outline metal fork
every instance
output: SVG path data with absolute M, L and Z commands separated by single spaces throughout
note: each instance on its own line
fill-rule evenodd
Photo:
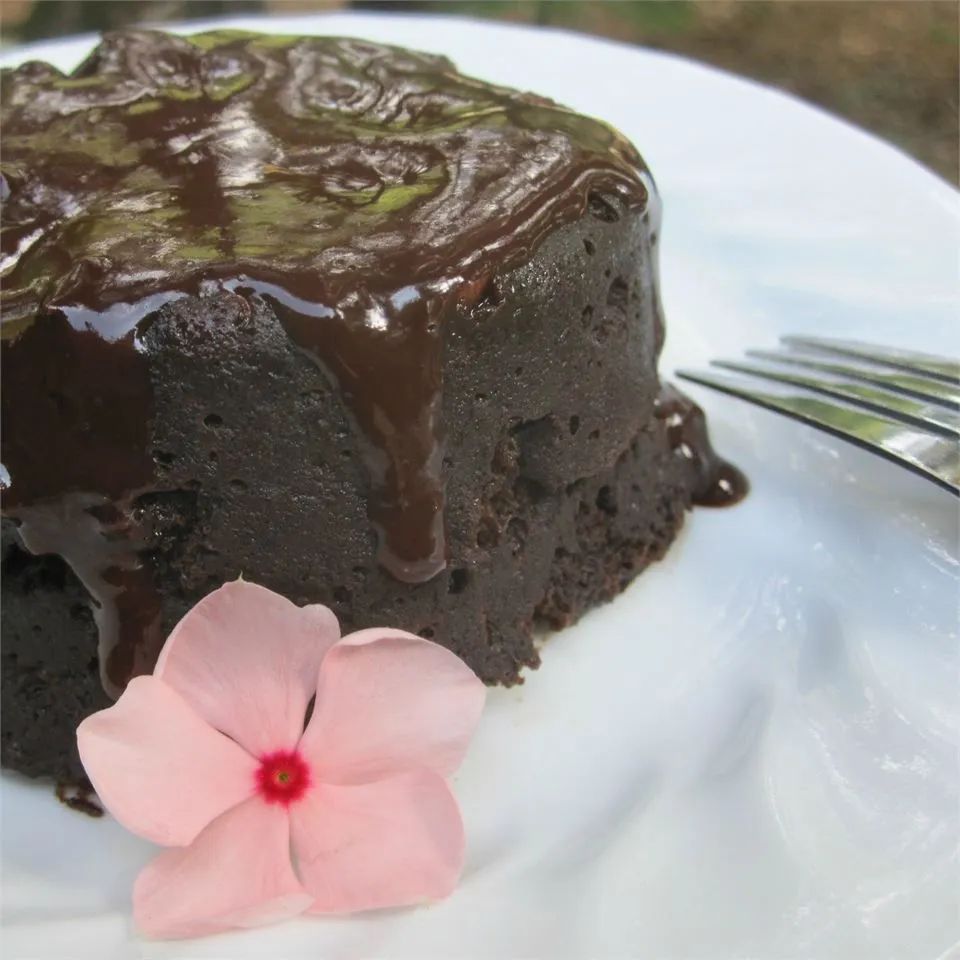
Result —
M 748 360 L 714 360 L 711 365 L 739 376 L 687 370 L 676 371 L 679 377 L 737 397 L 798 420 L 892 460 L 960 496 L 960 364 L 940 357 L 859 342 L 800 336 L 784 336 L 779 350 L 747 350 Z

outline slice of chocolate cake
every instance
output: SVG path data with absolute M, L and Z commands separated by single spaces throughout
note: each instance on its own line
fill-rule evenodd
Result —
M 183 38 L 152 32 L 110 34 L 72 75 L 34 62 L 3 74 L 3 229 L 2 457 L 4 465 L 2 763 L 31 775 L 80 776 L 73 735 L 79 720 L 117 695 L 131 676 L 148 671 L 172 625 L 205 593 L 240 574 L 302 603 L 329 603 L 346 630 L 384 624 L 416 631 L 455 650 L 488 682 L 512 683 L 539 659 L 531 637 L 538 624 L 560 627 L 618 591 L 667 548 L 692 502 L 730 502 L 741 490 L 739 476 L 711 455 L 699 411 L 676 392 L 662 392 L 655 366 L 664 335 L 656 283 L 657 198 L 651 178 L 631 145 L 614 129 L 543 99 L 460 76 L 446 59 L 356 40 L 219 32 Z

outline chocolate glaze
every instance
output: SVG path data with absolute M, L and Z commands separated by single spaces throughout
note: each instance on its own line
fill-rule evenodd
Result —
M 336 383 L 363 442 L 371 484 L 369 515 L 379 535 L 379 561 L 398 579 L 418 583 L 445 567 L 440 406 L 443 325 L 449 312 L 479 296 L 489 275 L 524 263 L 547 234 L 578 217 L 602 194 L 658 217 L 652 182 L 635 149 L 614 129 L 535 96 L 502 89 L 459 75 L 447 59 L 350 39 L 278 37 L 227 31 L 181 38 L 148 31 L 110 34 L 69 77 L 39 62 L 4 72 L 2 186 L 3 460 L 11 478 L 4 502 L 29 549 L 59 553 L 76 571 L 99 606 L 102 678 L 113 692 L 153 661 L 160 604 L 144 559 L 149 531 L 142 530 L 133 505 L 138 494 L 160 488 L 150 448 L 152 397 L 144 333 L 155 313 L 176 298 L 232 293 L 268 300 L 294 343 Z
M 663 384 L 656 402 L 656 414 L 667 430 L 668 441 L 675 454 L 691 461 L 696 479 L 693 491 L 693 502 L 699 506 L 719 507 L 730 506 L 740 501 L 749 492 L 749 483 L 740 470 L 717 455 L 711 444 L 703 410 L 692 400 L 671 384 Z

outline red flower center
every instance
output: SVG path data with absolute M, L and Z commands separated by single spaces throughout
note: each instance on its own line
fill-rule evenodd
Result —
M 298 751 L 278 751 L 261 757 L 260 766 L 256 773 L 257 787 L 261 796 L 267 803 L 288 805 L 301 798 L 311 784 L 310 769 Z

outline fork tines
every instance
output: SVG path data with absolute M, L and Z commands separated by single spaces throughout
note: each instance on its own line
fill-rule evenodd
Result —
M 920 474 L 960 496 L 960 364 L 944 358 L 853 341 L 794 336 L 781 338 L 782 349 L 747 351 L 748 360 L 717 360 L 711 365 L 738 375 L 681 370 L 678 375 L 801 421 L 873 451 Z

